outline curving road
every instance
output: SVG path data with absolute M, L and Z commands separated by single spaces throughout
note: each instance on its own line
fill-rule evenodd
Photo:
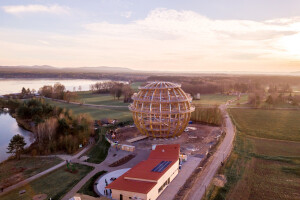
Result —
M 188 195 L 185 199 L 188 200 L 197 200 L 202 199 L 202 198 L 206 191 L 206 187 L 208 187 L 213 178 L 221 164 L 221 162 L 229 156 L 232 149 L 234 137 L 235 135 L 235 128 L 228 114 L 226 109 L 226 105 L 221 105 L 220 108 L 225 118 L 226 132 L 226 134 L 224 138 L 222 143 L 219 145 L 217 150 L 214 154 L 210 159 L 206 166 L 203 170 L 191 189 Z

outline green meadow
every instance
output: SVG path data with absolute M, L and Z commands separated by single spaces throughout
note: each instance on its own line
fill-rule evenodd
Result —
M 120 121 L 125 121 L 132 120 L 132 115 L 128 108 L 129 107 L 123 107 L 119 108 L 115 107 L 95 107 L 80 105 L 65 103 L 49 100 L 46 101 L 52 105 L 64 108 L 71 110 L 75 114 L 81 114 L 86 113 L 90 115 L 94 120 L 107 119 L 117 119 Z

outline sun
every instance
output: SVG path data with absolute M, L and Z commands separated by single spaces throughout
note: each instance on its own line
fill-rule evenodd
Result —
M 281 38 L 279 42 L 281 47 L 283 47 L 286 52 L 290 55 L 296 56 L 300 58 L 300 33 L 297 33 L 297 34 L 290 36 L 288 36 Z

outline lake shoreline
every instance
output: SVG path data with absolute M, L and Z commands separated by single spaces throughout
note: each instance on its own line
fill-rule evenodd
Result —
M 12 114 L 8 112 L 6 112 L 0 111 L 1 121 L 2 126 L 1 124 L 2 129 L 0 131 L 1 135 L 1 140 L 0 150 L 1 148 L 0 155 L 0 164 L 6 161 L 11 159 L 12 155 L 11 155 L 5 152 L 7 152 L 7 147 L 10 141 L 13 136 L 18 134 L 22 135 L 25 139 L 25 141 L 27 144 L 25 148 L 30 148 L 30 147 L 35 141 L 35 136 L 29 123 L 17 118 Z

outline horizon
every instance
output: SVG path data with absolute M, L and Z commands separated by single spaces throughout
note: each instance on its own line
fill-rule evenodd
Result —
M 185 75 L 193 73 L 200 74 L 209 74 L 214 75 L 212 74 L 237 75 L 283 75 L 299 76 L 300 74 L 300 70 L 298 71 L 275 72 L 259 71 L 174 71 L 156 70 L 154 73 L 153 70 L 133 69 L 129 67 L 121 67 L 99 66 L 92 66 L 70 67 L 60 67 L 48 65 L 26 65 L 6 66 L 0 65 L 0 69 L 9 67 L 13 68 L 34 69 L 38 69 L 38 67 L 42 67 L 38 70 L 53 69 L 53 70 L 57 69 L 59 70 L 78 69 L 82 69 L 89 68 L 89 70 L 98 70 L 99 72 L 103 71 L 104 72 L 112 72 L 116 69 L 125 70 L 120 72 L 124 73 L 122 72 L 128 73 L 132 72 L 132 73 L 136 72 L 145 73 L 150 73 L 152 72 L 153 74 L 158 73 L 173 74 L 177 74 L 181 73 L 181 74 Z
M 180 1 L 138 1 L 134 0 L 122 1 L 92 1 L 88 4 L 78 1 L 41 1 L 29 0 L 25 1 L 16 0 L 0 2 L 0 44 L 5 47 L 0 50 L 0 62 L 2 66 L 19 66 L 46 65 L 64 68 L 103 66 L 128 68 L 133 70 L 165 72 L 210 72 L 214 73 L 227 72 L 272 73 L 287 73 L 300 71 L 300 40 L 300 5 L 299 1 L 293 0 L 288 2 L 277 0 L 253 1 L 241 2 L 233 0 L 227 1 L 196 1 L 192 0 L 184 3 Z

